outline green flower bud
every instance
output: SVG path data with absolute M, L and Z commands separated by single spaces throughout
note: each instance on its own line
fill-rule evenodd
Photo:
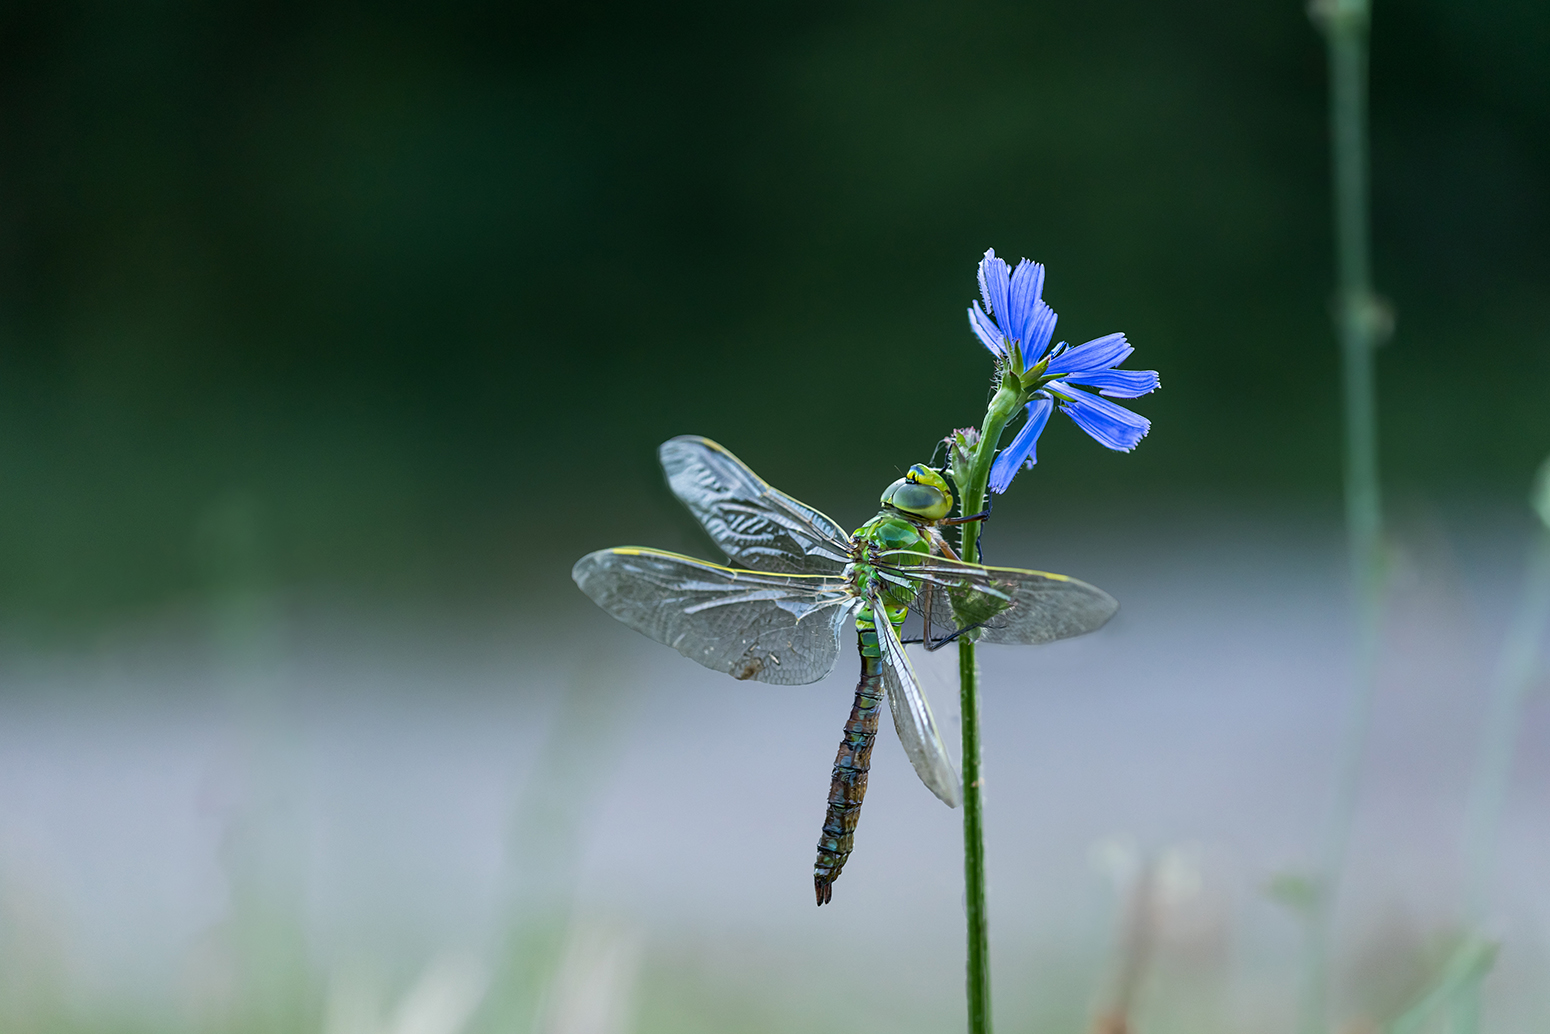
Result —
M 974 459 L 974 455 L 982 435 L 977 427 L 956 429 L 944 439 L 948 453 L 948 468 L 954 482 L 961 493 L 967 484 Z

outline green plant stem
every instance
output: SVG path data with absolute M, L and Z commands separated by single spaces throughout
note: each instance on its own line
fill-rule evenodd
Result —
M 967 940 L 966 969 L 967 1028 L 970 1034 L 989 1034 L 992 1028 L 983 838 L 982 783 L 979 762 L 979 718 L 976 645 L 964 638 L 959 645 L 960 696 L 963 754 L 962 758 L 965 910 Z
M 967 635 L 959 639 L 960 704 L 961 708 L 965 889 L 967 940 L 966 990 L 969 1034 L 991 1034 L 990 975 L 984 863 L 982 793 L 983 781 L 980 768 L 978 674 L 975 644 Z M 992 461 L 1002 433 L 1025 399 L 1022 392 L 1004 384 L 992 398 L 965 486 L 960 484 L 962 514 L 973 514 L 983 511 Z M 973 522 L 962 525 L 961 554 L 967 561 L 976 558 L 980 524 Z
M 1324 0 L 1312 10 L 1326 37 L 1330 72 L 1330 113 L 1337 282 L 1336 312 L 1344 383 L 1344 490 L 1350 578 L 1354 599 L 1354 679 L 1335 772 L 1334 793 L 1323 837 L 1315 898 L 1305 955 L 1299 1029 L 1304 1034 L 1320 1034 L 1326 1029 L 1328 965 L 1339 884 L 1346 864 L 1376 686 L 1383 591 L 1374 358 L 1380 308 L 1372 294 L 1369 247 L 1366 98 L 1368 29 L 1367 0 Z

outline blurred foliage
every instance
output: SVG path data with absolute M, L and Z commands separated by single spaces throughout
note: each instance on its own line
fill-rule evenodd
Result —
M 392 592 L 459 575 L 502 592 L 564 573 L 571 549 L 644 534 L 620 512 L 664 513 L 652 448 L 675 432 L 717 436 L 773 481 L 828 508 L 863 504 L 947 429 L 978 417 L 990 364 L 963 324 L 977 258 L 986 247 L 1046 261 L 1060 336 L 1076 341 L 1124 329 L 1166 388 L 1139 406 L 1157 428 L 1132 458 L 1106 454 L 1058 422 L 1041 447 L 1044 484 L 1088 505 L 1135 493 L 1328 498 L 1339 486 L 1322 50 L 1298 3 L 1179 2 L 766 5 L 163 3 L 9 3 L 0 15 L 0 618 L 12 629 L 164 602 L 200 584 L 199 529 L 234 495 L 254 501 L 277 579 Z M 1380 361 L 1385 473 L 1428 492 L 1519 492 L 1550 440 L 1550 205 L 1550 6 L 1518 0 L 1463 5 L 1421 0 L 1377 10 L 1373 62 L 1376 271 L 1400 322 Z

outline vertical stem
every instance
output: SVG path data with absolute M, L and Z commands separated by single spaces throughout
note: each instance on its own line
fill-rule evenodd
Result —
M 966 988 L 969 1034 L 991 1034 L 990 973 L 984 863 L 982 781 L 980 768 L 978 674 L 975 644 L 968 635 L 959 639 L 959 653 L 964 830 L 965 904 L 967 935 L 967 965 Z M 966 484 L 958 486 L 962 496 L 960 504 L 962 514 L 978 513 L 983 509 L 991 464 L 1002 433 L 1023 401 L 1021 392 L 1003 385 L 992 399 Z M 972 562 L 977 556 L 978 522 L 962 524 L 961 555 Z
M 988 923 L 985 888 L 981 779 L 979 761 L 979 717 L 976 645 L 964 637 L 959 644 L 962 740 L 963 809 L 965 893 L 965 907 L 967 934 L 967 965 L 966 988 L 969 1034 L 988 1034 L 992 1030 L 988 938 Z
M 1336 309 L 1344 382 L 1344 488 L 1355 647 L 1353 683 L 1336 769 L 1333 798 L 1324 831 L 1316 895 L 1305 956 L 1299 1030 L 1304 1034 L 1319 1034 L 1326 1029 L 1328 965 L 1340 879 L 1344 871 L 1355 811 L 1376 683 L 1382 610 L 1381 511 L 1378 470 L 1374 357 L 1379 309 L 1371 290 L 1369 243 L 1366 106 L 1368 23 L 1367 0 L 1321 0 L 1312 13 L 1326 35 L 1330 73 L 1330 108 L 1337 290 Z

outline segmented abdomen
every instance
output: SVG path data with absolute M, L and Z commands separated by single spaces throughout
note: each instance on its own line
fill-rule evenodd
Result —
M 862 632 L 860 643 L 862 669 L 852 709 L 834 764 L 826 816 L 818 846 L 814 874 L 816 899 L 819 906 L 831 901 L 833 880 L 837 879 L 853 847 L 854 835 L 866 790 L 871 754 L 875 740 L 885 692 L 874 630 Z M 869 652 L 867 636 L 872 636 Z

